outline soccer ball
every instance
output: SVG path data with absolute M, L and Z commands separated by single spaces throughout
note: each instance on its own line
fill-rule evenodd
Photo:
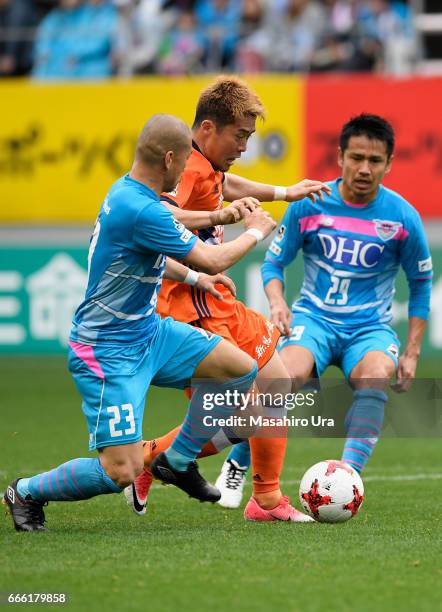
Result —
M 334 523 L 347 521 L 357 513 L 364 499 L 364 485 L 358 473 L 349 465 L 342 461 L 332 460 L 328 460 L 317 463 L 308 469 L 301 480 L 299 492 L 300 502 L 307 513 L 319 522 Z

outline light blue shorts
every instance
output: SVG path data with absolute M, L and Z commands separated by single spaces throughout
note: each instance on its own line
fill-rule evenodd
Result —
M 397 368 L 400 343 L 396 334 L 392 328 L 385 324 L 370 325 L 356 328 L 350 328 L 328 322 L 311 314 L 294 312 L 292 322 L 291 335 L 280 339 L 278 351 L 287 346 L 301 346 L 307 348 L 312 354 L 314 358 L 318 375 L 322 374 L 329 365 L 335 365 L 341 368 L 346 378 L 349 378 L 351 371 L 368 351 L 383 351 L 394 363 Z
M 134 443 L 142 439 L 142 424 L 146 394 L 150 385 L 183 389 L 190 386 L 190 381 L 197 366 L 214 348 L 221 341 L 220 337 L 189 325 L 175 321 L 169 317 L 160 321 L 156 334 L 148 344 L 112 346 L 91 346 L 71 342 L 68 357 L 68 366 L 83 400 L 82 406 L 87 422 L 89 433 L 89 450 L 115 445 Z

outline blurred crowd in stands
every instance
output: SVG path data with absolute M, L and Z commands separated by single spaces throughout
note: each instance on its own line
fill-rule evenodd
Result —
M 0 76 L 19 76 L 28 74 L 38 80 L 87 79 L 100 79 L 115 75 L 124 77 L 143 74 L 159 74 L 174 75 L 224 71 L 246 73 L 271 72 L 374 71 L 401 74 L 411 72 L 419 54 L 419 45 L 409 5 L 405 1 L 387 0 L 0 0 Z

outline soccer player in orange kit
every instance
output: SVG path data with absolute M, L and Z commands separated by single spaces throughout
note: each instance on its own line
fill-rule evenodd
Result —
M 233 163 L 246 151 L 248 139 L 255 131 L 256 118 L 264 119 L 265 110 L 258 97 L 245 82 L 235 77 L 220 76 L 200 94 L 193 126 L 193 149 L 177 188 L 171 193 L 163 194 L 161 198 L 189 229 L 197 229 L 196 223 L 191 227 L 183 211 L 210 211 L 211 226 L 198 230 L 199 239 L 216 245 L 223 241 L 223 227 L 220 213 L 224 200 L 231 201 L 250 196 L 260 201 L 296 201 L 308 196 L 314 201 L 329 189 L 323 182 L 306 180 L 286 188 L 255 182 L 227 172 Z M 288 391 L 292 386 L 287 371 L 275 349 L 280 333 L 276 326 L 259 313 L 243 305 L 222 285 L 217 286 L 222 297 L 221 301 L 195 287 L 165 280 L 159 296 L 158 311 L 162 317 L 170 316 L 179 321 L 188 323 L 229 340 L 255 359 L 259 369 L 257 384 L 260 392 L 266 392 L 266 382 L 273 380 L 286 381 Z M 281 491 L 279 482 L 287 443 L 285 432 L 279 431 L 279 437 L 254 437 L 250 439 L 253 473 L 253 494 L 244 511 L 245 519 L 261 521 L 286 520 L 296 522 L 307 522 L 311 519 L 295 509 Z M 152 477 L 149 467 L 156 457 L 171 445 L 180 427 L 162 437 L 145 443 L 145 471 L 126 491 L 128 502 L 138 514 L 144 514 Z M 211 441 L 201 450 L 200 457 L 211 455 L 239 440 L 232 440 L 221 428 Z M 153 467 L 154 476 L 161 479 L 161 475 L 155 472 L 155 461 Z

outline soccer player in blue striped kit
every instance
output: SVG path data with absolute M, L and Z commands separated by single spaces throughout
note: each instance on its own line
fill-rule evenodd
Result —
M 394 389 L 406 392 L 415 374 L 421 343 L 429 313 L 432 271 L 431 257 L 419 214 L 403 197 L 380 184 L 393 165 L 394 135 L 392 126 L 380 116 L 363 114 L 350 120 L 341 130 L 338 161 L 343 177 L 329 183 L 333 191 L 321 201 L 313 203 L 305 199 L 288 207 L 278 231 L 267 252 L 262 269 L 263 282 L 271 311 L 271 319 L 284 334 L 279 347 L 281 358 L 299 388 L 316 373 L 320 376 L 330 363 L 339 366 L 354 389 L 353 402 L 345 421 L 347 435 L 341 459 L 361 473 L 372 454 L 382 428 L 387 385 L 396 372 L 397 379 Z M 220 504 L 229 507 L 239 507 L 249 458 L 247 441 L 233 448 L 223 467 L 216 484 L 222 493 Z M 409 322 L 406 346 L 400 358 L 398 337 L 390 326 L 395 280 L 401 265 L 409 283 Z M 295 258 L 299 250 L 304 254 L 304 279 L 300 295 L 289 310 L 284 297 L 284 270 Z
M 247 208 L 255 209 L 259 201 L 249 198 L 242 198 L 233 203 L 234 208 L 245 220 L 246 231 L 236 239 L 222 245 L 208 245 L 184 227 L 160 201 L 160 194 L 176 187 L 192 148 L 191 132 L 183 122 L 170 115 L 156 115 L 146 124 L 139 138 L 132 170 L 113 185 L 101 206 L 90 245 L 88 286 L 84 300 L 75 313 L 70 339 L 69 368 L 83 399 L 83 410 L 89 429 L 89 450 L 99 450 L 99 457 L 73 459 L 49 471 L 26 478 L 17 478 L 7 488 L 4 499 L 18 531 L 45 531 L 43 506 L 49 501 L 77 501 L 103 494 L 120 493 L 143 469 L 142 424 L 145 398 L 150 384 L 184 389 L 189 386 L 192 377 L 219 381 L 218 390 L 249 391 L 257 374 L 257 364 L 249 355 L 220 337 L 169 318 L 162 319 L 154 312 L 163 276 L 217 293 L 215 283 L 221 283 L 233 289 L 233 284 L 218 272 L 231 266 L 275 228 L 277 224 L 260 207 L 247 214 Z M 172 445 L 154 460 L 152 471 L 156 477 L 180 488 L 201 501 L 217 501 L 221 494 L 200 475 L 194 459 L 215 432 L 201 426 L 202 418 L 197 389 L 190 403 L 186 418 Z M 200 223 L 202 214 L 208 227 L 213 224 L 209 213 L 188 211 L 184 215 L 196 215 Z M 174 259 L 183 260 L 213 276 L 191 270 Z

